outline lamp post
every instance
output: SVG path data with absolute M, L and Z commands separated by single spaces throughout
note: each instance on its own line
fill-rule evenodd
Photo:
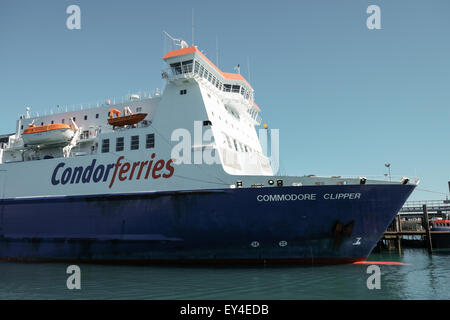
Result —
M 386 162 L 385 167 L 387 167 L 389 171 L 388 176 L 389 174 L 389 181 L 391 181 L 391 169 L 390 168 L 391 164 L 389 163 L 387 163 Z

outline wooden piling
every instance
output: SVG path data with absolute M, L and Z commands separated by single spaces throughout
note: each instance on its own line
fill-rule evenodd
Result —
M 401 256 L 402 251 L 401 244 L 402 235 L 398 232 L 401 232 L 401 225 L 400 216 L 401 215 L 397 214 L 395 227 L 397 234 L 397 246 L 398 252 Z
M 429 224 L 428 215 L 428 210 L 426 205 L 425 204 L 422 206 L 423 210 L 423 222 L 426 233 L 426 244 L 428 248 L 428 252 L 431 253 L 432 253 L 432 242 Z

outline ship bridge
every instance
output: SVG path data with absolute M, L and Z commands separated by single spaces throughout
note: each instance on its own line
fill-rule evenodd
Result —
M 191 46 L 170 51 L 163 58 L 170 67 L 162 72 L 162 77 L 175 84 L 181 84 L 185 81 L 194 80 L 199 82 L 207 86 L 218 94 L 224 103 L 230 106 L 240 112 L 247 112 L 253 120 L 255 125 L 259 125 L 261 121 L 259 113 L 261 110 L 254 101 L 254 90 L 248 81 L 240 73 L 228 73 L 222 71 L 213 63 L 195 46 Z

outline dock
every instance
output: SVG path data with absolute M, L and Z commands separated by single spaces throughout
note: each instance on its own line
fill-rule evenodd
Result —
M 430 200 L 426 201 L 407 201 L 381 238 L 377 246 L 379 250 L 383 249 L 396 250 L 401 253 L 403 247 L 427 248 L 429 253 L 433 253 L 433 236 L 448 236 L 450 240 L 450 231 L 434 231 L 430 229 L 430 220 L 440 219 L 444 219 L 450 215 L 450 200 Z

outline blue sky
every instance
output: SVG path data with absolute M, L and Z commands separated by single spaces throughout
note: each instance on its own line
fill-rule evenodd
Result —
M 2 133 L 14 132 L 16 118 L 29 105 L 36 111 L 53 107 L 99 101 L 141 90 L 151 91 L 163 85 L 160 75 L 163 65 L 164 43 L 162 29 L 191 43 L 191 15 L 194 8 L 195 24 L 195 43 L 212 61 L 216 62 L 216 38 L 219 44 L 219 67 L 225 72 L 233 72 L 233 67 L 240 63 L 243 76 L 248 77 L 248 61 L 250 61 L 250 78 L 264 121 L 272 128 L 280 129 L 281 173 L 293 175 L 382 175 L 386 173 L 385 163 L 390 162 L 393 176 L 418 176 L 421 180 L 420 188 L 438 193 L 416 190 L 411 199 L 442 199 L 447 194 L 450 169 L 449 126 L 450 114 L 450 25 L 448 0 L 398 0 L 394 1 L 366 0 L 192 1 L 118 1 L 88 0 L 78 1 L 48 0 L 42 1 L 0 0 L 0 124 Z M 81 30 L 67 30 L 66 25 L 66 9 L 71 3 L 81 7 Z M 381 9 L 381 30 L 369 30 L 366 26 L 368 5 L 378 5 Z

